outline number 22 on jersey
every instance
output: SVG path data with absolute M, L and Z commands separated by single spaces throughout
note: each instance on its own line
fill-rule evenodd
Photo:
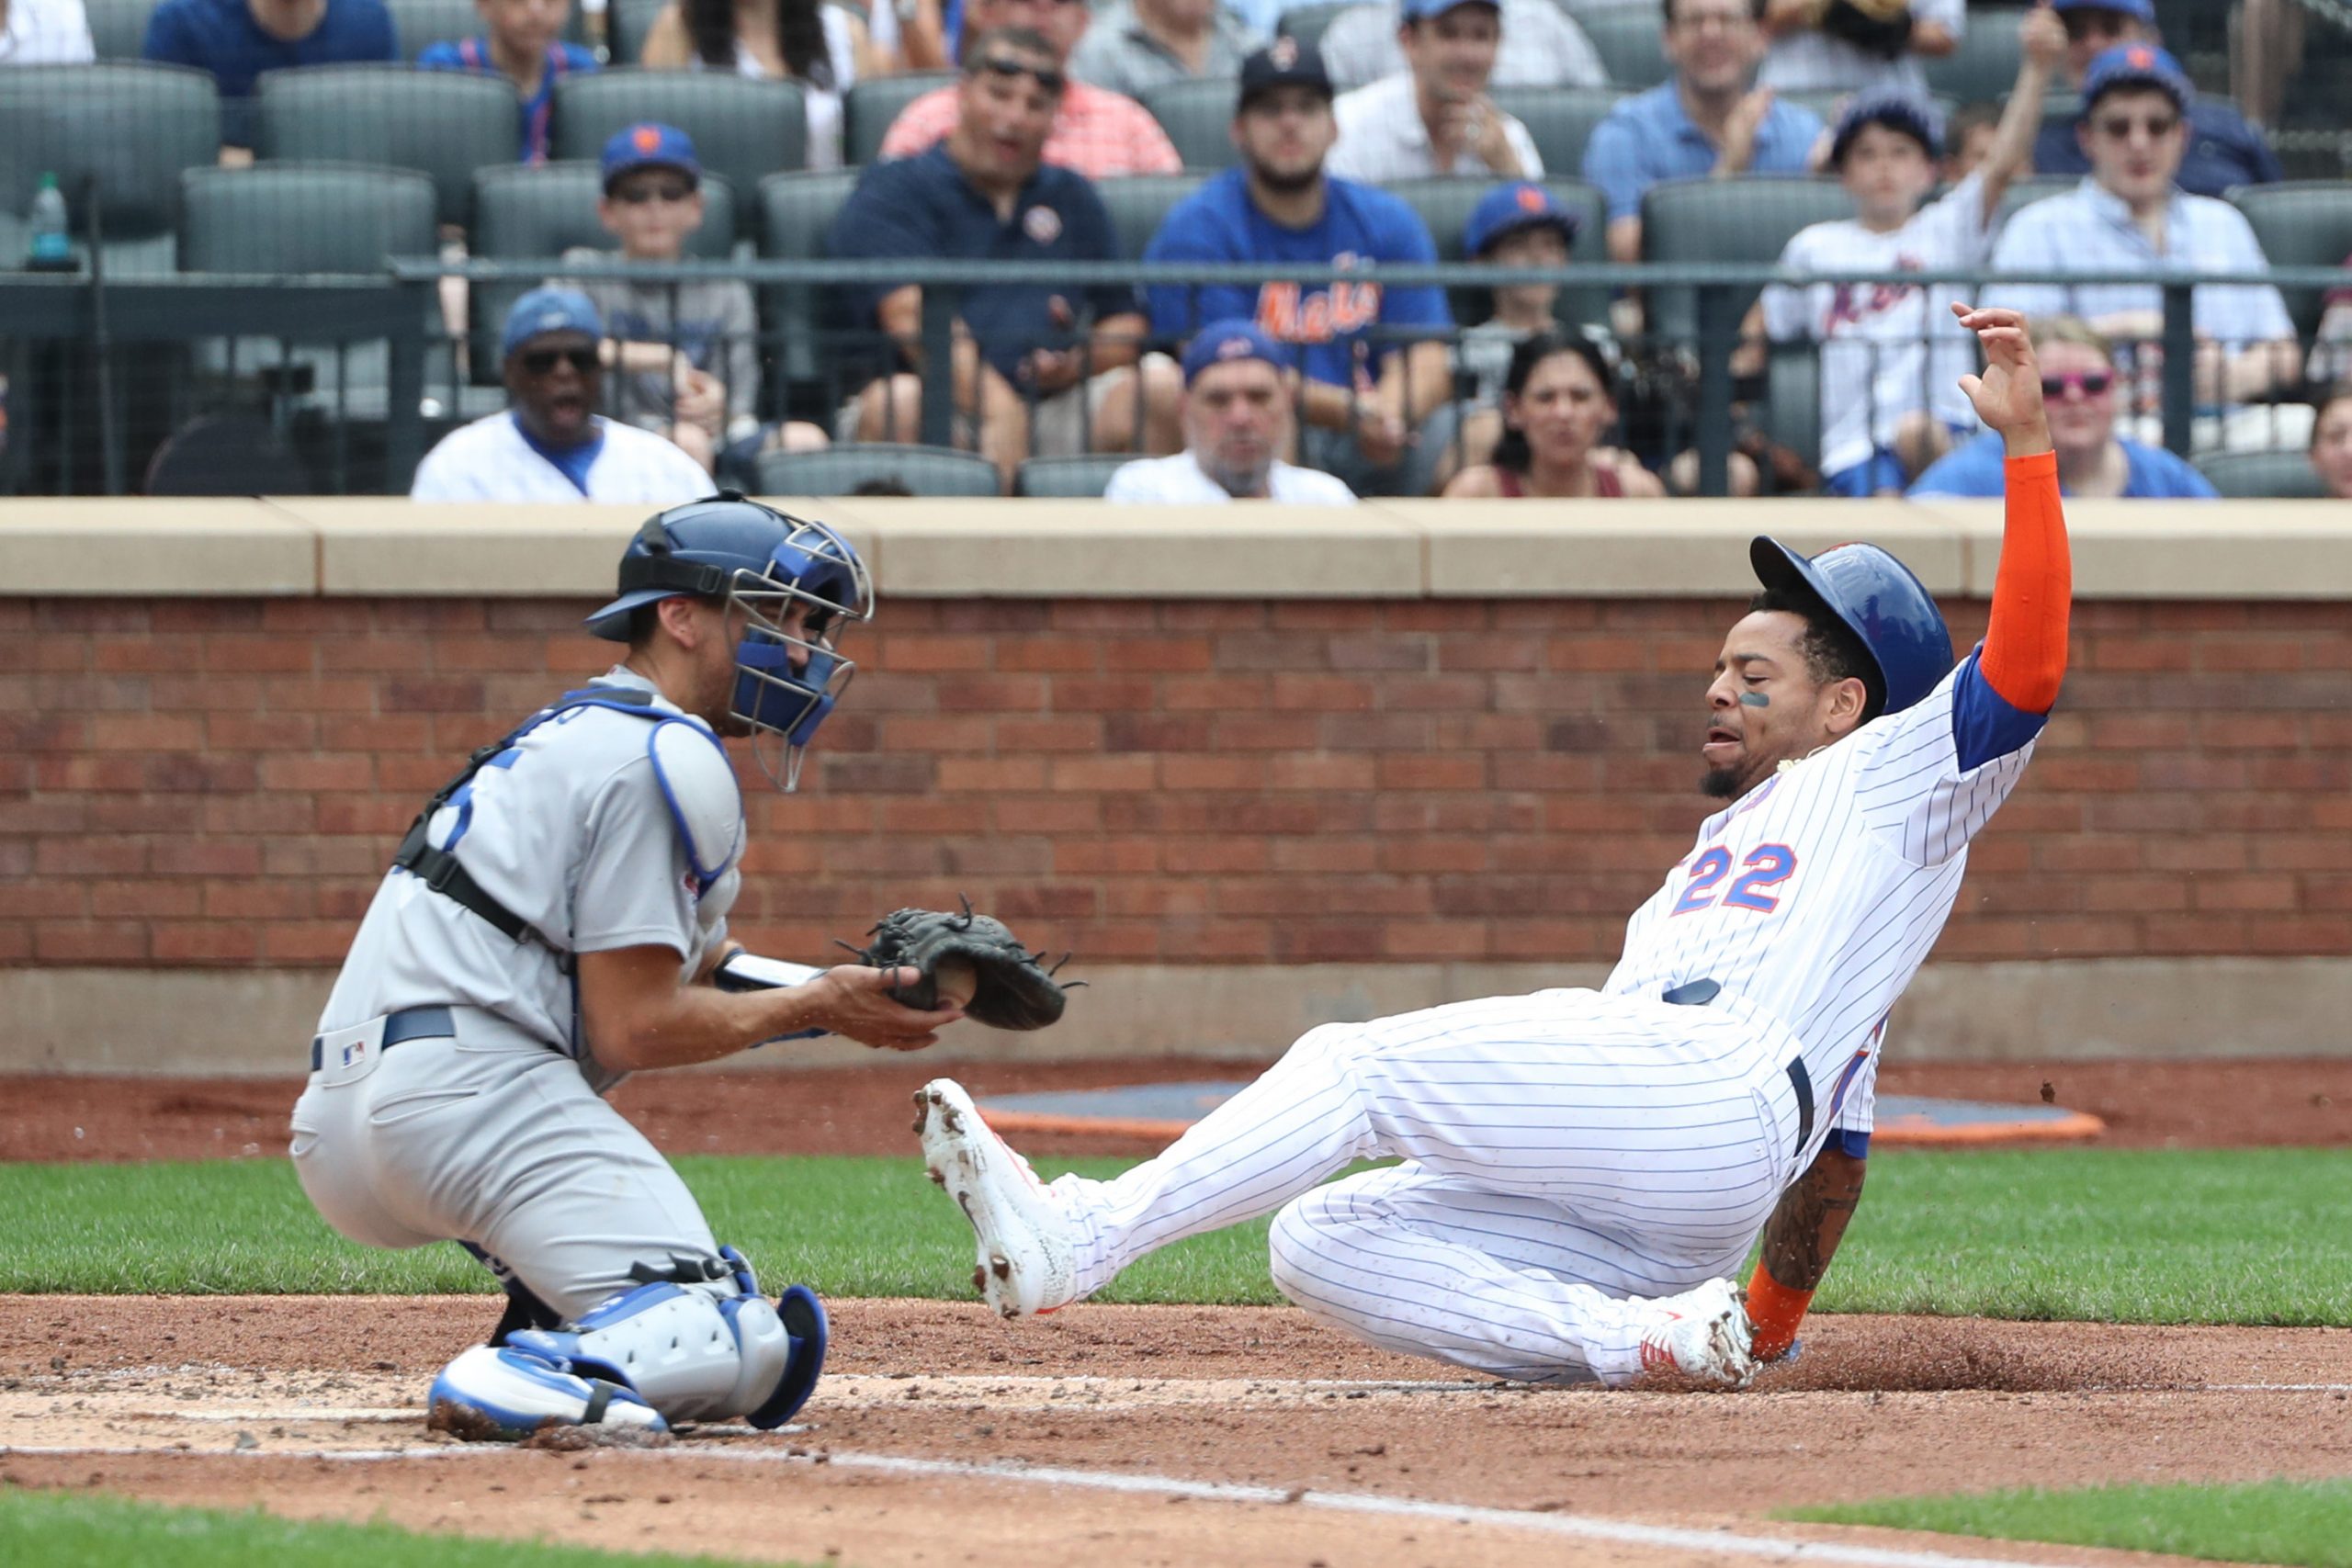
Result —
M 1751 851 L 1741 863 L 1742 872 L 1717 898 L 1719 886 L 1734 869 L 1733 852 L 1719 844 L 1703 851 L 1689 863 L 1689 882 L 1668 915 L 1679 916 L 1717 906 L 1770 914 L 1778 908 L 1779 896 L 1767 890 L 1785 882 L 1797 867 L 1794 852 L 1785 844 L 1764 844 Z

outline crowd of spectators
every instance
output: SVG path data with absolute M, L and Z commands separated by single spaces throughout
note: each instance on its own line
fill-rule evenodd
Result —
M 1579 177 L 1599 193 L 1601 251 L 1617 262 L 1645 259 L 1644 199 L 1664 182 L 1828 174 L 1845 185 L 1855 216 L 1803 229 L 1781 257 L 1794 273 L 1984 271 L 1984 299 L 2061 325 L 2051 352 L 2101 361 L 2064 385 L 2083 438 L 2064 472 L 2079 494 L 2195 493 L 2152 454 L 2163 379 L 2156 287 L 2009 283 L 2001 273 L 2263 272 L 2256 230 L 2222 192 L 2281 177 L 2268 141 L 2228 99 L 2198 93 L 2158 34 L 2154 0 L 2047 0 L 2018 24 L 1945 0 L 1863 7 L 1840 0 L 1365 0 L 1327 21 L 1317 45 L 1284 34 L 1277 0 L 669 0 L 636 45 L 637 65 L 797 84 L 808 117 L 807 168 L 843 165 L 851 89 L 905 70 L 950 68 L 955 79 L 907 99 L 824 232 L 821 254 L 841 259 L 963 258 L 1022 263 L 1026 279 L 956 289 L 950 364 L 927 362 L 922 288 L 884 283 L 836 289 L 852 346 L 824 351 L 849 378 L 837 402 L 782 418 L 764 367 L 759 300 L 742 281 L 579 281 L 599 330 L 594 375 L 545 371 L 607 425 L 659 437 L 708 475 L 749 483 L 767 453 L 919 438 L 927 385 L 946 388 L 954 442 L 989 459 L 1010 487 L 1026 457 L 1136 453 L 1119 492 L 1302 493 L 1310 473 L 1347 494 L 1641 495 L 1696 468 L 1628 430 L 1636 400 L 1654 402 L 1639 291 L 1583 320 L 1562 306 L 1584 218 L 1546 183 Z M 1891 494 L 1967 471 L 1975 425 L 1953 383 L 1973 351 L 1943 310 L 1954 288 L 1891 284 L 1771 287 L 1749 314 L 1734 367 L 1752 393 L 1777 353 L 1818 359 L 1819 447 L 1796 455 L 1832 495 Z M 1230 87 L 1232 162 L 1170 209 L 1140 253 L 1148 262 L 1374 266 L 1440 256 L 1555 275 L 1473 294 L 1362 280 L 1111 287 L 1051 283 L 1053 264 L 1121 259 L 1106 182 L 1184 172 L 1176 141 L 1144 100 L 1184 83 Z M 2343 443 L 2321 411 L 2296 423 L 2282 402 L 2352 375 L 2352 293 L 2335 301 L 2307 347 L 2275 288 L 2203 284 L 2194 291 L 2199 450 L 2310 440 L 2315 468 Z M 144 56 L 212 74 L 233 142 L 262 73 L 288 67 L 405 58 L 387 0 L 160 0 L 145 25 Z M 503 78 L 515 92 L 518 161 L 546 163 L 558 84 L 600 69 L 565 0 L 475 0 L 480 30 L 406 51 L 419 68 Z M 606 147 L 595 216 L 613 243 L 560 259 L 673 264 L 690 254 L 708 212 L 693 139 L 673 125 L 644 122 Z M 1536 133 L 1497 101 L 1497 89 L 1612 86 L 1584 21 L 1631 6 L 1655 11 L 1663 79 L 1623 95 L 1586 136 L 1577 168 L 1546 167 Z M 1945 110 L 1927 91 L 1927 64 L 1958 51 L 1972 26 L 2018 26 L 2019 74 L 2003 100 Z M 0 0 L 0 64 L 75 63 L 94 58 L 83 0 Z M 1388 185 L 1446 178 L 1493 182 L 1459 233 L 1435 232 Z M 2252 5 L 2265 111 L 2275 111 L 2284 25 Z M 526 417 L 512 341 L 499 367 L 514 407 L 498 417 L 549 452 L 563 445 Z M 1252 399 L 1271 373 L 1286 405 L 1269 468 L 1253 456 L 1268 419 Z M 2018 207 L 2007 197 L 2026 175 L 2082 175 L 2078 187 Z M 1736 489 L 1764 483 L 1758 465 L 1735 458 Z M 1234 357 L 1198 358 L 1212 322 Z

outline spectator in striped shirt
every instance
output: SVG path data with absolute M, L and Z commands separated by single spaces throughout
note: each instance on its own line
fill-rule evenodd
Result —
M 418 68 L 503 76 L 514 85 L 519 102 L 519 161 L 528 164 L 543 164 L 548 158 L 552 100 L 557 81 L 567 73 L 596 71 L 598 62 L 586 49 L 560 39 L 570 15 L 571 0 L 474 0 L 486 30 L 481 36 L 432 43 L 418 54 Z

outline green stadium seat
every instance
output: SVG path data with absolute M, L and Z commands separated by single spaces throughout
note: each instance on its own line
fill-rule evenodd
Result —
M 1208 176 L 1196 172 L 1184 174 L 1132 175 L 1099 182 L 1096 187 L 1114 225 L 1121 256 L 1138 260 L 1171 209 L 1200 188 Z
M 1695 179 L 1662 182 L 1645 194 L 1642 211 L 1645 260 L 1687 263 L 1776 262 L 1794 233 L 1811 223 L 1852 216 L 1852 204 L 1835 180 L 1801 176 L 1753 175 L 1736 180 Z M 1660 287 L 1649 290 L 1647 302 L 1651 333 L 1671 343 L 1695 343 L 1698 324 L 1697 293 L 1694 288 Z M 1735 289 L 1735 321 L 1755 300 L 1760 287 Z
M 1238 83 L 1227 78 L 1187 78 L 1152 89 L 1143 96 L 1144 106 L 1159 122 L 1176 148 L 1187 170 L 1216 171 L 1236 164 L 1238 154 L 1231 141 L 1230 130 L 1238 98 Z
M 803 93 L 797 85 L 721 74 L 627 67 L 565 78 L 557 84 L 554 105 L 553 156 L 564 160 L 596 160 L 613 132 L 649 119 L 676 126 L 693 137 L 704 170 L 724 178 L 734 190 L 752 192 L 769 174 L 806 165 L 807 124 Z M 737 211 L 739 237 L 757 236 L 756 203 L 746 203 Z
M 1339 16 L 1366 0 L 1322 0 L 1318 3 L 1293 6 L 1282 12 L 1277 24 L 1278 35 L 1295 39 L 1303 45 L 1319 46 L 1320 39 Z
M 1665 82 L 1670 71 L 1661 46 L 1661 14 L 1658 6 L 1634 1 L 1622 6 L 1577 12 L 1572 18 L 1591 42 L 1614 86 L 1628 91 L 1642 91 Z
M 264 161 L 358 164 L 415 170 L 433 181 L 440 222 L 463 226 L 470 223 L 474 173 L 480 167 L 515 164 L 517 149 L 516 99 L 512 86 L 502 78 L 381 64 L 311 66 L 269 72 L 259 78 L 254 154 Z
M 2080 177 L 2070 175 L 2036 175 L 2014 181 L 2004 194 L 1996 213 L 1996 225 L 2004 225 L 2026 206 L 2075 190 L 2081 184 Z
M 769 176 L 759 186 L 760 255 L 769 259 L 794 261 L 823 258 L 826 235 L 860 177 L 856 169 L 788 172 Z M 791 284 L 763 288 L 759 310 L 777 352 L 778 367 L 786 389 L 820 382 L 838 356 L 820 351 L 821 334 L 838 322 L 820 285 Z M 852 388 L 826 387 L 824 397 L 833 401 Z
M 607 38 L 612 65 L 634 65 L 641 62 L 644 41 L 656 19 L 671 0 L 609 0 L 607 11 Z
M 148 22 L 161 0 L 85 0 L 85 12 L 97 61 L 140 61 Z
M 2018 33 L 2026 7 L 1973 5 L 1968 8 L 1965 28 L 1953 54 L 1939 58 L 1922 58 L 1928 91 L 1963 104 L 1997 102 L 2012 89 L 2022 56 Z
M 769 452 L 757 463 L 760 493 L 769 496 L 844 496 L 869 480 L 895 480 L 920 497 L 995 497 L 1003 493 L 996 466 L 978 455 L 952 448 L 907 444 L 850 443 L 814 452 Z
M 1384 187 L 1410 205 L 1430 230 L 1441 262 L 1462 262 L 1464 228 L 1477 201 L 1497 182 L 1480 177 L 1441 176 L 1395 182 Z M 1574 264 L 1605 265 L 1605 200 L 1597 188 L 1574 179 L 1555 178 L 1542 182 L 1556 202 L 1582 219 L 1570 252 L 1572 276 Z M 1609 291 L 1603 288 L 1563 288 L 1555 307 L 1560 321 L 1570 325 L 1607 324 Z M 1483 289 L 1455 290 L 1455 319 L 1466 321 L 1484 318 L 1488 305 Z
M 220 142 L 220 108 L 210 74 L 176 66 L 104 62 L 64 66 L 29 65 L 0 69 L 0 212 L 24 214 L 44 173 L 54 173 L 68 201 L 71 226 L 77 238 L 90 230 L 94 192 L 110 262 L 119 247 L 137 246 L 150 258 L 180 224 L 183 170 L 215 164 Z
M 857 81 L 844 96 L 844 158 L 848 164 L 860 164 L 875 161 L 891 123 L 909 103 L 936 88 L 953 85 L 959 77 L 952 71 L 910 73 Z
M 2324 490 L 2305 452 L 2299 449 L 2214 453 L 2195 460 L 2195 466 L 2223 497 L 2233 499 L 2278 499 L 2326 500 Z
M 1574 178 L 1580 175 L 1586 145 L 1593 130 L 1625 95 L 1614 88 L 1596 89 L 1521 85 L 1494 87 L 1490 95 L 1498 108 L 1519 118 L 1525 126 L 1551 178 Z
M 1080 456 L 1052 457 L 1040 457 L 1025 459 L 1015 473 L 1014 495 L 1025 497 L 1083 499 L 1102 499 L 1113 475 L 1133 457 L 1134 454 L 1089 454 Z
M 1768 361 L 1765 416 L 1770 436 L 1798 454 L 1810 467 L 1818 465 L 1821 447 L 1819 345 L 1808 343 L 1775 344 Z
M 2247 218 L 2271 267 L 2342 265 L 2352 254 L 2352 185 L 2341 180 L 2291 182 L 2236 188 L 2229 197 Z M 2281 290 L 2299 332 L 2308 338 L 2323 312 L 2325 290 L 2308 288 Z

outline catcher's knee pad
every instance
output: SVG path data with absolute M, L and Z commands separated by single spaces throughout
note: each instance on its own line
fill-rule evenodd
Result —
M 780 1426 L 806 1402 L 821 1370 L 828 1328 L 821 1305 L 807 1287 L 792 1287 L 773 1305 L 761 1293 L 741 1255 L 727 1247 L 722 1254 L 738 1266 L 731 1279 L 701 1285 L 661 1281 L 640 1285 L 600 1302 L 570 1330 L 511 1335 L 508 1346 L 583 1377 L 619 1384 L 672 1420 L 700 1420 L 741 1416 L 763 1429 Z

